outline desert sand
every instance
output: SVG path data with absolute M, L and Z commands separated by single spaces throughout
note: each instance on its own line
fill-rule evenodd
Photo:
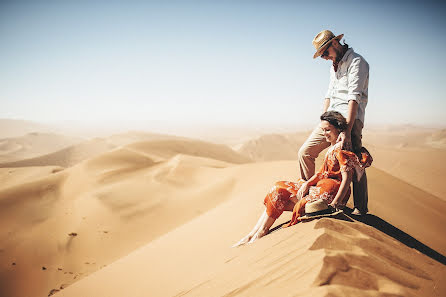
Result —
M 423 132 L 427 139 L 435 139 L 435 147 L 423 140 L 420 145 L 392 143 L 377 137 L 370 148 L 376 163 L 367 172 L 369 180 L 370 214 L 361 218 L 347 214 L 301 223 L 289 228 L 280 228 L 281 224 L 289 220 L 292 213 L 286 213 L 276 222 L 274 231 L 253 244 L 235 248 L 230 246 L 250 230 L 263 209 L 262 199 L 276 180 L 294 180 L 299 177 L 297 160 L 292 160 L 293 149 L 305 139 L 302 133 L 261 137 L 239 144 L 237 152 L 226 145 L 174 136 L 135 132 L 82 141 L 65 149 L 58 148 L 34 158 L 13 161 L 15 166 L 0 168 L 0 222 L 3 227 L 0 232 L 0 296 L 7 296 L 187 296 L 446 296 L 446 239 L 444 227 L 446 223 L 446 204 L 442 193 L 429 186 L 428 181 L 414 182 L 417 176 L 428 175 L 432 185 L 440 184 L 446 173 L 438 164 L 446 154 L 441 145 L 441 131 Z M 412 163 L 413 155 L 427 151 L 427 163 Z M 282 141 L 284 157 L 268 161 L 282 152 L 272 149 L 277 140 Z M 397 148 L 404 150 L 385 161 L 385 152 Z M 409 133 L 401 140 L 408 142 L 413 134 Z

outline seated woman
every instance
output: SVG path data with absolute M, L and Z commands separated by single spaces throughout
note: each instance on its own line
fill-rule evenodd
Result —
M 323 199 L 333 208 L 342 208 L 347 202 L 350 195 L 350 186 L 355 170 L 356 176 L 359 180 L 363 173 L 365 168 L 371 165 L 372 159 L 368 152 L 364 147 L 361 153 L 361 160 L 352 152 L 343 150 L 340 143 L 337 143 L 339 133 L 345 130 L 347 126 L 345 118 L 339 112 L 329 111 L 321 115 L 321 128 L 323 129 L 326 140 L 331 144 L 325 156 L 323 164 L 320 170 L 307 181 L 300 179 L 296 182 L 284 181 L 277 182 L 266 196 L 264 202 L 266 209 L 260 217 L 257 223 L 250 233 L 233 246 L 234 247 L 247 243 L 251 243 L 256 240 L 267 234 L 270 228 L 278 217 L 285 211 L 293 211 L 293 216 L 288 226 L 294 225 L 299 222 L 299 218 L 305 214 L 305 204 L 308 202 Z

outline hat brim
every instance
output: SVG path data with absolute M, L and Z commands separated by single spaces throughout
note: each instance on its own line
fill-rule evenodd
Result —
M 344 36 L 344 34 L 340 34 L 340 35 L 334 37 L 328 41 L 321 47 L 317 50 L 313 57 L 313 59 L 314 59 L 322 55 L 322 54 L 326 49 L 331 42 L 336 39 L 339 40 Z
M 310 220 L 325 217 L 332 217 L 337 215 L 343 213 L 343 210 L 337 210 L 337 211 L 330 213 L 317 215 L 311 216 L 305 215 L 301 217 L 299 217 L 299 220 L 303 221 L 306 220 Z

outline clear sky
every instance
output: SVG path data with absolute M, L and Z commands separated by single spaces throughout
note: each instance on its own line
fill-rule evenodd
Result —
M 439 2 L 419 1 L 129 1 L 4 1 L 0 3 L 0 118 L 24 119 L 42 122 L 75 121 L 86 123 L 112 123 L 116 125 L 148 125 L 152 123 L 188 125 L 196 124 L 289 127 L 305 127 L 317 124 L 328 83 L 330 62 L 320 59 L 313 60 L 312 38 L 321 30 L 330 29 L 336 34 L 345 33 L 344 40 L 370 63 L 369 103 L 366 112 L 366 124 L 388 123 L 445 126 L 446 106 L 445 86 L 446 6 Z

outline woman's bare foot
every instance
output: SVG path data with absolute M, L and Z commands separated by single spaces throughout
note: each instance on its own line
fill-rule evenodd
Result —
M 258 232 L 252 236 L 248 243 L 249 244 L 250 244 L 264 236 L 269 233 L 269 227 L 268 230 L 258 230 Z
M 268 233 L 270 228 L 273 224 L 275 221 L 275 219 L 268 216 L 265 210 L 264 212 L 260 217 L 256 225 L 250 233 L 244 237 L 238 242 L 231 247 L 237 247 L 247 243 L 252 243 L 256 240 L 262 237 Z
M 233 245 L 231 246 L 233 247 L 237 247 L 245 244 L 249 242 L 253 236 L 255 234 L 248 234 L 239 241 Z

